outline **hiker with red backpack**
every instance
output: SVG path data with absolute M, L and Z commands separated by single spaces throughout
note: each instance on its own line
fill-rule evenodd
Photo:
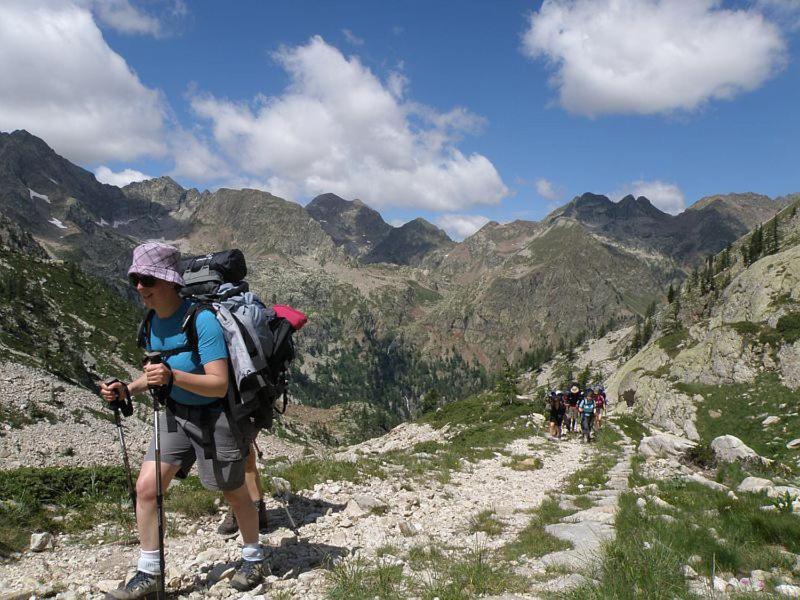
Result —
M 600 430 L 602 426 L 602 420 L 605 412 L 606 402 L 605 393 L 602 387 L 598 387 L 594 388 L 595 400 L 595 429 Z
M 258 516 L 244 483 L 247 448 L 234 433 L 225 410 L 219 406 L 219 399 L 226 396 L 229 386 L 228 353 L 222 329 L 212 313 L 200 313 L 196 321 L 197 353 L 186 347 L 186 334 L 182 329 L 183 320 L 192 304 L 178 294 L 185 281 L 178 269 L 180 254 L 176 248 L 162 243 L 149 243 L 135 247 L 129 278 L 146 307 L 152 311 L 147 348 L 153 359 L 159 351 L 164 356 L 162 360 L 152 360 L 144 366 L 142 375 L 127 385 L 119 381 L 100 385 L 102 397 L 109 402 L 153 389 L 155 436 L 144 459 L 136 485 L 136 516 L 141 548 L 136 573 L 123 587 L 109 592 L 107 599 L 126 600 L 164 594 L 163 511 L 161 492 L 182 469 L 185 473 L 196 461 L 201 482 L 208 489 L 221 491 L 237 516 L 243 537 L 242 561 L 230 583 L 237 590 L 250 590 L 263 580 L 265 554 L 258 537 Z M 210 432 L 216 451 L 209 459 L 203 450 L 204 431 Z M 156 401 L 165 402 L 168 398 L 172 401 L 166 411 L 166 419 L 160 419 Z

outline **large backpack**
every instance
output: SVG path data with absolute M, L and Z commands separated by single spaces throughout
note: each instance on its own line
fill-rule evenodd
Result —
M 192 299 L 192 304 L 183 321 L 182 328 L 187 338 L 187 346 L 171 350 L 167 355 L 190 350 L 197 353 L 196 317 L 201 311 L 210 310 L 222 327 L 228 352 L 229 386 L 225 407 L 234 421 L 241 422 L 248 419 L 259 429 L 272 427 L 275 413 L 283 414 L 288 400 L 289 367 L 295 356 L 293 333 L 301 328 L 307 320 L 304 314 L 286 305 L 267 306 L 256 296 L 250 292 L 248 284 L 244 279 L 247 273 L 245 258 L 239 249 L 186 258 L 180 264 L 185 284 L 180 293 L 182 297 Z M 138 346 L 147 347 L 153 310 L 149 310 L 139 328 Z

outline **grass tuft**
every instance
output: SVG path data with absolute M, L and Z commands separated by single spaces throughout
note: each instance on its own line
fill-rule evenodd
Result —
M 470 520 L 470 532 L 473 533 L 483 532 L 490 536 L 495 536 L 500 534 L 504 528 L 504 524 L 495 515 L 493 510 L 487 509 L 473 516 Z

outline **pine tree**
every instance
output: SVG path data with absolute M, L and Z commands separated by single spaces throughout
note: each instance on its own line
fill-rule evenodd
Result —
M 671 283 L 668 290 L 667 299 L 669 304 L 672 304 L 675 299 L 675 290 L 672 284 Z
M 778 216 L 775 216 L 771 221 L 769 225 L 769 236 L 768 234 L 769 244 L 765 251 L 768 256 L 778 252 L 780 244 L 778 226 Z
M 503 369 L 495 387 L 495 391 L 501 398 L 501 400 L 512 405 L 519 392 L 516 384 L 517 376 L 513 368 L 505 359 Z
M 590 363 L 578 374 L 577 383 L 581 389 L 586 389 L 586 387 L 590 381 L 591 375 Z
M 426 413 L 435 411 L 438 406 L 438 403 L 440 399 L 440 395 L 436 389 L 431 389 L 423 396 L 421 404 L 421 409 L 422 413 Z
M 764 244 L 763 229 L 762 225 L 760 225 L 752 234 L 748 250 L 749 258 L 749 264 L 751 264 L 763 256 Z

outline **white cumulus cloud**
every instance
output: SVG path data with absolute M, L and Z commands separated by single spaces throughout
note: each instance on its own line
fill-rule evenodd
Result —
M 143 12 L 131 4 L 129 0 L 82 0 L 81 4 L 91 7 L 97 16 L 105 25 L 125 34 L 144 34 L 158 36 L 162 33 L 161 24 L 158 19 Z
M 143 181 L 149 179 L 153 177 L 136 170 L 128 168 L 118 172 L 114 172 L 108 167 L 101 165 L 95 169 L 95 176 L 98 181 L 119 187 L 122 187 L 132 182 Z
M 627 195 L 632 195 L 637 198 L 644 195 L 654 206 L 667 213 L 675 215 L 681 212 L 685 209 L 685 197 L 682 191 L 676 184 L 655 180 L 650 181 L 639 180 L 623 185 L 615 192 L 610 196 L 617 202 Z
M 232 168 L 243 176 L 267 180 L 274 189 L 286 190 L 294 196 L 312 196 L 326 192 L 367 199 L 375 207 L 402 206 L 444 211 L 459 210 L 474 204 L 496 204 L 509 192 L 491 161 L 479 153 L 465 155 L 455 146 L 460 136 L 474 131 L 483 120 L 461 108 L 442 113 L 403 99 L 407 81 L 397 73 L 384 83 L 355 57 L 348 57 L 316 35 L 304 46 L 282 49 L 273 56 L 290 76 L 290 84 L 279 96 L 261 96 L 250 102 L 238 102 L 199 92 L 190 101 L 195 114 L 209 123 L 211 134 Z
M 544 178 L 539 178 L 535 183 L 535 188 L 538 195 L 547 200 L 554 201 L 560 198 L 563 192 L 552 182 Z
M 533 58 L 543 58 L 554 71 L 551 82 L 557 88 L 561 105 L 568 111 L 592 117 L 603 114 L 651 114 L 695 110 L 711 100 L 730 99 L 740 93 L 756 89 L 783 67 L 786 61 L 786 43 L 779 28 L 756 9 L 731 10 L 722 8 L 720 0 L 545 0 L 539 11 L 533 13 L 523 39 L 523 52 Z
M 445 230 L 453 240 L 460 241 L 473 234 L 491 220 L 489 218 L 479 215 L 451 214 L 444 214 L 436 219 L 436 223 Z
M 75 162 L 95 163 L 118 159 L 125 160 L 144 155 L 162 155 L 165 150 L 163 126 L 166 112 L 159 92 L 144 86 L 122 57 L 108 46 L 88 9 L 68 1 L 53 0 L 34 3 L 27 0 L 3 0 L 0 4 L 0 71 L 3 82 L 0 86 L 0 130 L 25 129 L 42 138 L 58 152 Z

